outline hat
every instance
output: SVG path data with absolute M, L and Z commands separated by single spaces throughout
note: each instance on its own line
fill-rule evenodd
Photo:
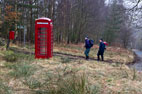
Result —
M 103 40 L 102 37 L 100 40 L 104 41 Z
M 88 38 L 88 36 L 86 36 L 85 39 L 86 41 Z
M 87 35 L 85 38 L 89 38 Z

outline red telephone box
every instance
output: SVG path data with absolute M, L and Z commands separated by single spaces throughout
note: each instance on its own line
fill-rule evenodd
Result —
M 53 27 L 52 20 L 48 18 L 40 18 L 36 20 L 35 25 L 35 58 L 39 58 L 46 59 L 51 58 L 53 55 L 53 34 L 52 29 Z
M 9 34 L 9 38 L 10 40 L 14 40 L 15 34 L 15 32 L 14 31 L 10 31 Z

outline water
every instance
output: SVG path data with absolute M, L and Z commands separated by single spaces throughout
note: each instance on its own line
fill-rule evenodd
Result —
M 135 49 L 133 50 L 137 56 L 138 60 L 133 64 L 129 66 L 132 68 L 134 68 L 139 71 L 142 71 L 142 51 L 140 51 Z

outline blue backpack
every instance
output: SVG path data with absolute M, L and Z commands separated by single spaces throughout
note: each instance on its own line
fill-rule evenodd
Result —
M 91 47 L 93 47 L 94 43 L 94 40 L 89 39 L 91 40 L 89 40 L 90 46 Z

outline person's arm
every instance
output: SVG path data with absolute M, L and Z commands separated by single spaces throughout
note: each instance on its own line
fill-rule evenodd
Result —
M 86 40 L 85 43 L 85 47 L 88 48 L 89 48 L 89 40 Z

